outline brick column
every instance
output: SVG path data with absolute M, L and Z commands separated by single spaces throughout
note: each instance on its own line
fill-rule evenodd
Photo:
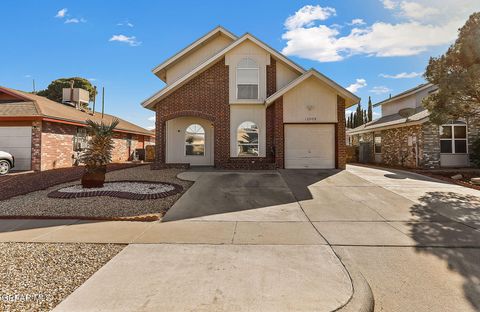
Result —
M 346 169 L 346 140 L 345 117 L 345 99 L 337 95 L 337 117 L 338 121 L 336 125 L 335 133 L 336 147 L 335 145 L 336 163 L 336 169 Z
M 275 101 L 274 106 L 274 117 L 275 121 L 274 134 L 275 156 L 275 160 L 276 168 L 284 168 L 284 135 L 283 112 L 283 97 L 281 97 Z
M 31 148 L 31 170 L 36 171 L 40 171 L 41 169 L 41 144 L 42 126 L 42 122 L 40 121 L 33 121 L 32 124 Z

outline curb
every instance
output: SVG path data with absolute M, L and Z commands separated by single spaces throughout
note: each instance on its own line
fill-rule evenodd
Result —
M 342 307 L 333 311 L 337 312 L 374 312 L 374 298 L 373 293 L 370 286 L 365 278 L 361 273 L 352 263 L 346 259 L 339 259 L 344 265 L 348 272 L 352 281 L 353 293 L 349 301 Z

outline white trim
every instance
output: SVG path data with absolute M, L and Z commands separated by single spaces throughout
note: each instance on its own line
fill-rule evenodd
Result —
M 356 104 L 360 102 L 360 98 L 355 95 L 324 75 L 312 68 L 276 92 L 266 99 L 265 102 L 267 106 L 271 104 L 280 97 L 304 81 L 308 78 L 314 76 L 334 89 L 341 95 L 343 95 L 346 99 L 346 108 Z
M 218 33 L 220 33 L 232 39 L 232 40 L 236 40 L 237 38 L 236 36 L 221 26 L 217 26 L 217 27 L 195 41 L 194 42 L 163 62 L 155 67 L 151 71 L 156 75 L 160 71 L 176 61 L 180 58 L 200 45 L 204 42 L 212 37 Z
M 416 121 L 406 122 L 401 123 L 392 125 L 382 126 L 374 128 L 370 128 L 363 130 L 358 130 L 354 132 L 350 131 L 347 130 L 346 135 L 354 135 L 373 132 L 376 131 L 392 129 L 397 128 L 422 124 L 429 120 L 429 117 L 426 117 Z
M 142 106 L 153 110 L 152 104 L 157 100 L 173 91 L 188 81 L 200 72 L 206 69 L 213 64 L 213 62 L 221 58 L 228 52 L 246 40 L 250 40 L 278 58 L 290 66 L 294 69 L 303 74 L 305 71 L 304 69 L 278 52 L 248 33 L 247 33 L 241 37 L 231 44 L 195 68 L 190 72 L 164 88 L 142 102 Z
M 445 141 L 450 140 L 451 142 L 452 153 L 443 153 L 440 151 L 441 156 L 442 155 L 467 155 L 469 154 L 468 141 L 468 127 L 466 123 L 458 123 L 453 122 L 455 123 L 444 124 L 439 126 L 439 136 L 441 131 L 442 127 L 447 126 L 451 127 L 451 131 L 452 137 L 450 138 L 443 138 L 439 137 L 439 141 Z M 466 152 L 464 153 L 456 153 L 455 148 L 455 142 L 456 140 L 461 141 L 465 140 L 466 144 Z M 455 138 L 454 129 L 455 126 L 459 127 L 461 126 L 465 127 L 465 130 L 466 134 L 465 138 L 459 138 L 457 139 Z M 441 143 L 440 145 L 440 150 L 441 148 Z

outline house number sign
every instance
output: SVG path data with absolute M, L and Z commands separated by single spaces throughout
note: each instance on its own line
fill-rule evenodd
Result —
M 315 121 L 318 119 L 315 117 L 305 117 L 305 121 Z

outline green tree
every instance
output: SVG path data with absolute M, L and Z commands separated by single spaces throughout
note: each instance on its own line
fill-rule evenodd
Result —
M 93 100 L 96 95 L 96 92 L 94 86 L 87 79 L 79 77 L 73 77 L 71 78 L 60 78 L 53 81 L 48 85 L 47 89 L 37 92 L 38 95 L 47 97 L 49 99 L 58 102 L 62 103 L 62 92 L 63 88 L 70 88 L 72 79 L 74 82 L 74 88 L 80 88 L 84 89 L 88 91 L 90 95 L 90 101 L 94 101 Z M 85 109 L 89 105 L 84 104 Z
M 373 108 L 371 98 L 369 95 L 368 106 L 368 122 L 372 121 L 373 119 Z
M 361 105 L 361 103 L 360 102 L 357 106 L 356 113 L 355 127 L 357 127 L 363 124 L 363 111 Z
M 480 117 L 480 11 L 471 15 L 467 22 L 459 31 L 459 36 L 453 45 L 451 45 L 445 54 L 438 57 L 431 57 L 424 76 L 429 82 L 438 86 L 438 91 L 430 95 L 424 99 L 423 104 L 431 113 L 430 120 L 436 124 L 442 124 L 451 120 L 456 120 L 460 118 Z
M 473 142 L 470 151 L 470 159 L 473 164 L 475 164 L 476 167 L 480 167 L 480 138 L 476 138 Z

